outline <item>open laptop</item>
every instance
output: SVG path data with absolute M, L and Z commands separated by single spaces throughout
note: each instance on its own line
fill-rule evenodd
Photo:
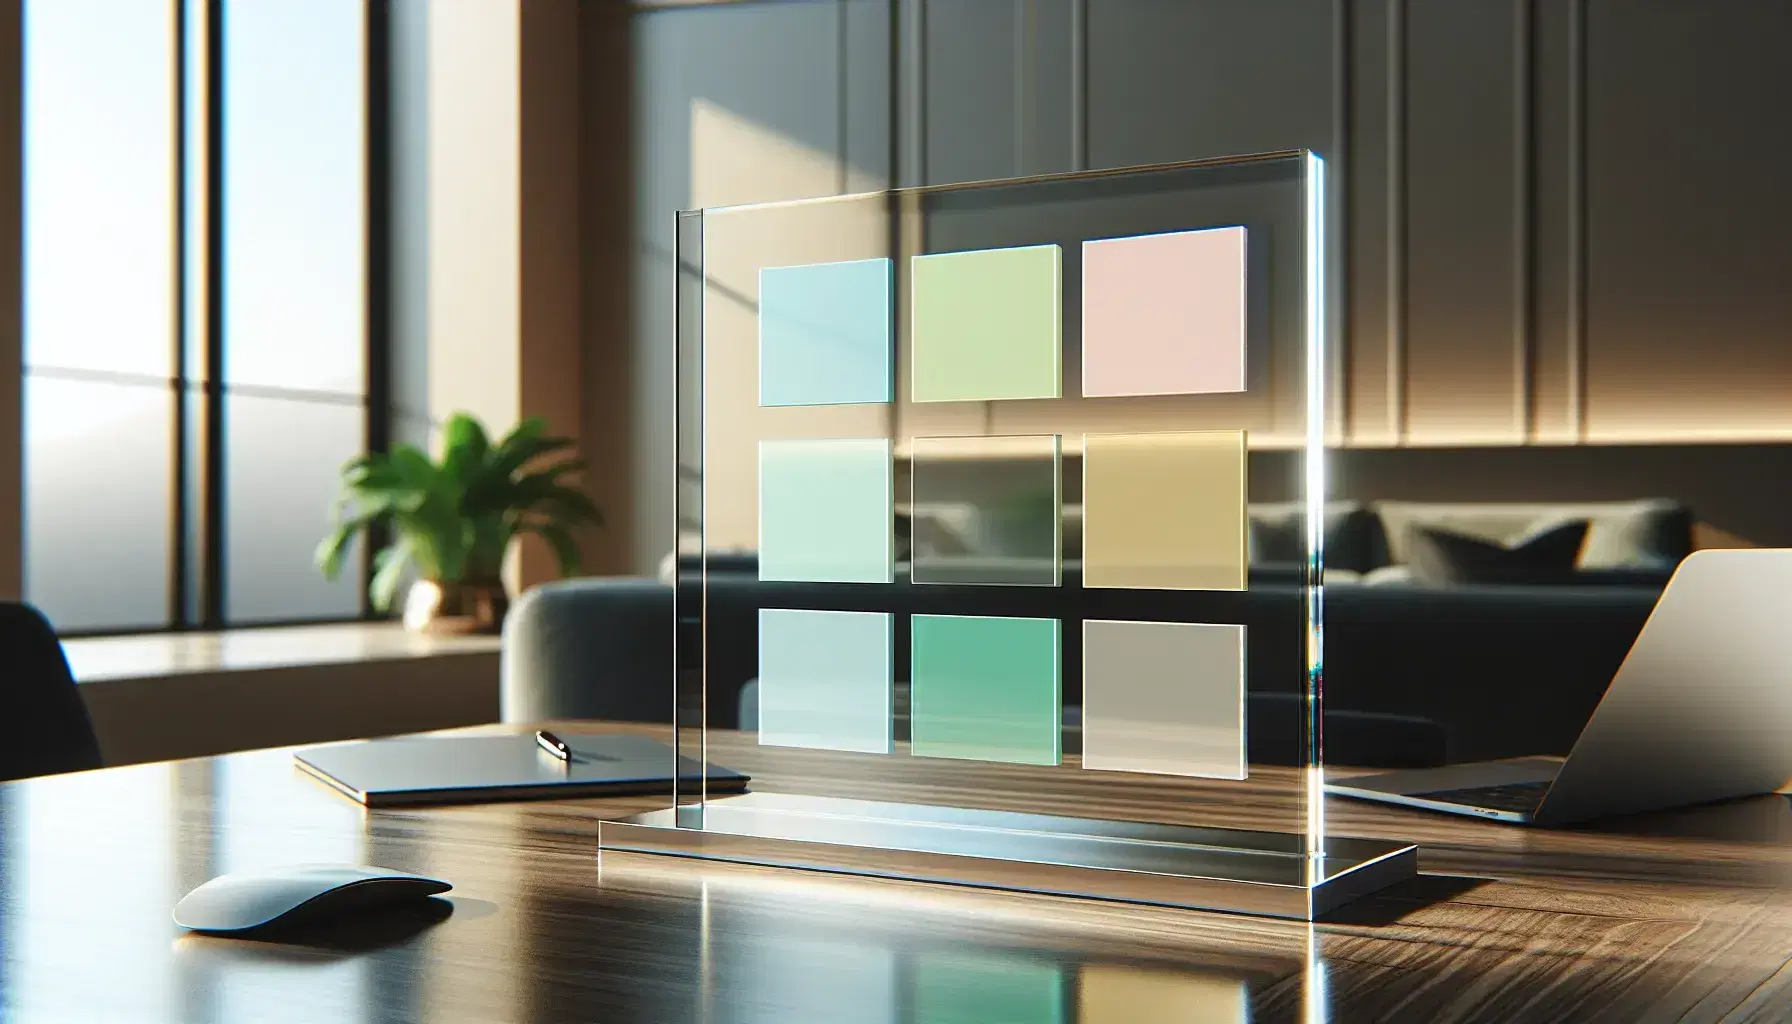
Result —
M 1792 780 L 1792 549 L 1697 551 L 1680 564 L 1567 758 L 1523 758 L 1356 776 L 1325 785 L 1330 794 L 1539 826 L 1571 824 L 1609 816 L 1677 807 L 1781 790 Z

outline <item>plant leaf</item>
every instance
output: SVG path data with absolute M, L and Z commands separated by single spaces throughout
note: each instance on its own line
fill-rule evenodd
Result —
M 411 553 L 408 540 L 401 537 L 398 541 L 378 552 L 374 558 L 374 573 L 370 581 L 369 596 L 374 609 L 382 613 L 388 612 L 393 604 L 406 567 L 411 564 Z
M 522 525 L 519 532 L 532 532 L 542 537 L 554 551 L 562 576 L 573 576 L 581 570 L 581 554 L 577 543 L 569 530 L 561 524 L 552 522 L 537 522 Z
M 468 520 L 470 539 L 465 568 L 466 579 L 496 580 L 501 574 L 505 555 L 515 531 L 503 517 L 496 515 L 483 515 Z
M 491 461 L 477 484 L 469 486 L 468 502 L 477 508 L 497 510 L 508 506 L 507 491 L 515 482 L 517 474 L 532 463 L 549 454 L 571 448 L 576 442 L 568 438 L 527 435 L 521 439 L 495 450 Z M 577 460 L 563 460 L 552 467 L 556 472 L 564 472 L 583 467 Z
M 489 460 L 490 443 L 483 426 L 477 418 L 466 412 L 456 412 L 445 425 L 443 439 L 442 476 L 463 490 L 481 476 Z
M 342 561 L 350 544 L 356 535 L 378 517 L 378 513 L 358 515 L 338 523 L 317 547 L 314 554 L 315 563 L 327 580 L 334 581 L 340 573 Z
M 519 514 L 538 516 L 571 527 L 588 523 L 602 525 L 603 518 L 599 509 L 582 491 L 556 482 L 530 489 L 525 503 L 515 510 Z

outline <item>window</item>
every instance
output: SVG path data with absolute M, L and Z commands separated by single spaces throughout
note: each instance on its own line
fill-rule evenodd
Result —
M 336 0 L 27 0 L 25 7 L 25 595 L 67 633 L 340 619 L 364 613 L 364 565 L 329 584 L 312 567 L 312 550 L 326 530 L 340 464 L 384 437 L 383 345 L 369 313 L 376 296 L 378 195 L 369 127 L 384 59 L 370 61 L 382 5 Z

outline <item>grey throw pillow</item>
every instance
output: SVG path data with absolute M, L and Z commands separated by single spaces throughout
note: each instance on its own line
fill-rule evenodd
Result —
M 1503 544 L 1450 531 L 1412 525 L 1405 539 L 1407 561 L 1417 582 L 1433 584 L 1539 584 L 1572 582 L 1589 524 L 1584 519 L 1555 525 L 1507 544 Z

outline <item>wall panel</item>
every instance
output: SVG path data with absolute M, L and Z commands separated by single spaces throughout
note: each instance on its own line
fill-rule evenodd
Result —
M 1579 441 L 1582 424 L 1583 317 L 1585 180 L 1584 175 L 1584 0 L 1536 6 L 1530 64 L 1533 72 L 1532 197 L 1532 386 L 1530 428 L 1532 441 L 1549 445 Z
M 924 183 L 931 184 L 1008 177 L 1021 173 L 1023 133 L 1021 72 L 1026 63 L 1022 51 L 1023 0 L 925 0 L 920 33 L 926 53 L 922 72 L 926 107 L 924 117 Z
M 1792 93 L 1792 5 L 1751 0 L 1710 0 L 1697 4 L 1593 0 L 1587 14 L 1587 438 L 1592 441 L 1792 439 L 1792 192 L 1792 119 L 1786 115 L 1785 98 Z
M 1341 334 L 1347 439 L 1357 443 L 1394 444 L 1403 427 L 1399 290 L 1405 279 L 1399 271 L 1400 249 L 1395 241 L 1401 212 L 1398 150 L 1404 103 L 1402 90 L 1399 0 L 1370 0 L 1348 4 L 1347 39 L 1339 59 L 1344 68 L 1346 158 L 1335 176 L 1343 204 L 1346 235 L 1342 242 L 1342 260 L 1334 264 L 1334 274 L 1342 276 L 1347 299 Z
M 1524 437 L 1523 353 L 1527 342 L 1523 312 L 1528 221 L 1521 179 L 1527 168 L 1524 55 L 1528 40 L 1517 36 L 1524 0 L 1413 0 L 1405 5 L 1404 68 L 1403 270 L 1405 275 L 1404 385 L 1407 391 L 1406 437 L 1411 443 L 1431 445 L 1518 442 Z
M 1324 152 L 1332 141 L 1332 8 L 1325 0 L 1205 0 L 1199 3 L 1166 3 L 1159 0 L 1095 0 L 1087 9 L 1088 129 L 1091 167 L 1110 167 L 1306 147 Z
M 652 126 L 638 176 L 656 218 L 689 194 L 688 101 L 707 94 L 821 152 L 820 174 L 844 172 L 850 187 L 873 187 L 879 165 L 903 184 L 933 183 L 1309 146 L 1329 158 L 1334 195 L 1334 332 L 1341 380 L 1332 394 L 1346 443 L 1362 448 L 1760 441 L 1792 437 L 1792 289 L 1791 121 L 1779 109 L 1791 83 L 1792 5 L 1764 0 L 1000 0 L 805 0 L 638 13 L 640 116 Z M 665 324 L 637 336 L 670 338 L 668 276 L 645 290 Z M 642 357 L 668 363 L 669 348 L 658 344 Z

